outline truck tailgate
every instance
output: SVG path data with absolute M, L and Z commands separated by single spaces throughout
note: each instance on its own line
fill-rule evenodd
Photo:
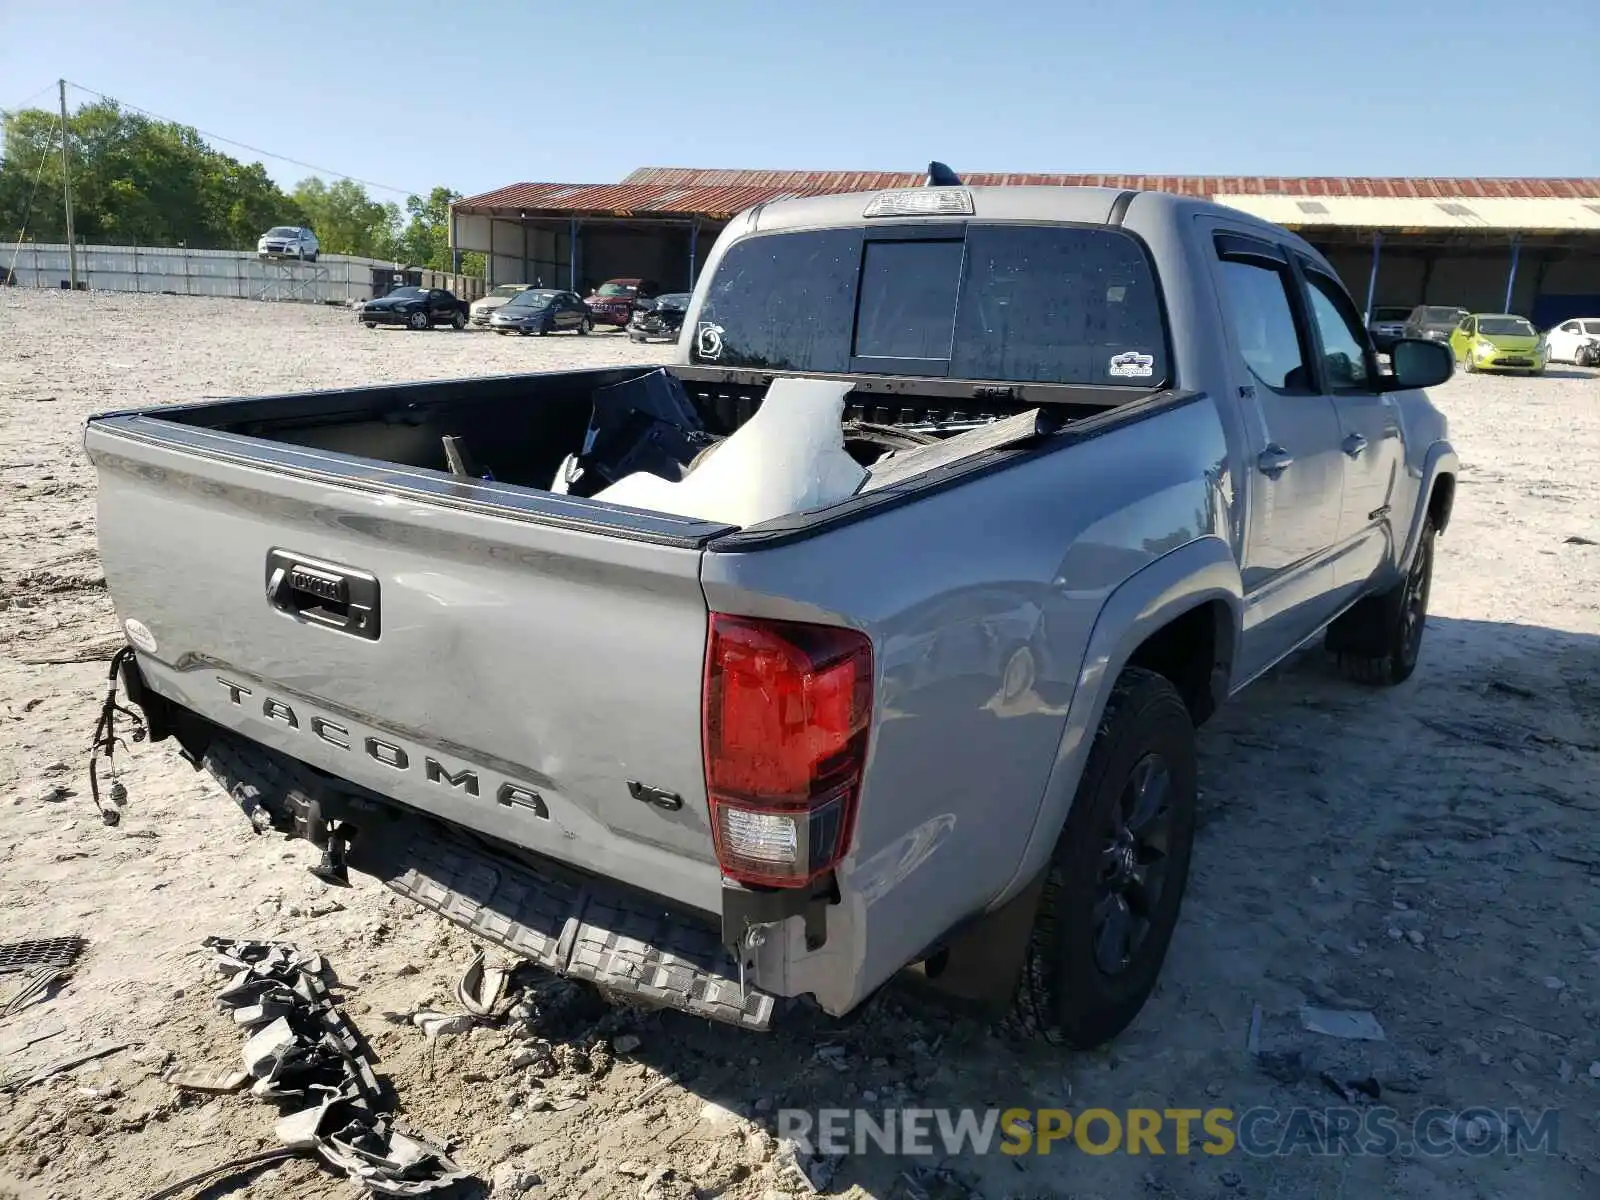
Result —
M 691 536 L 674 543 L 564 527 L 398 488 L 367 488 L 250 459 L 250 443 L 286 453 L 276 444 L 185 429 L 146 417 L 91 422 L 85 442 L 99 470 L 98 539 L 119 619 L 141 622 L 140 667 L 152 689 L 216 723 L 426 812 L 712 913 L 718 910 L 720 880 L 708 825 L 701 751 L 700 707 L 707 615 L 699 578 L 701 552 Z

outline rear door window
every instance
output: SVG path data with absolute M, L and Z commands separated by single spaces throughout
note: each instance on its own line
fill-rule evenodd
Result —
M 1224 301 L 1241 355 L 1252 375 L 1263 385 L 1279 395 L 1312 395 L 1313 387 L 1289 295 L 1290 282 L 1286 263 L 1281 269 L 1257 262 L 1223 261 L 1218 266 Z
M 803 371 L 905 374 L 1016 382 L 1160 387 L 1169 380 L 1166 326 L 1153 269 L 1141 244 L 1124 230 L 1094 226 L 1001 225 L 970 223 L 915 231 L 859 228 L 764 235 L 736 243 L 721 260 L 698 317 L 691 353 L 696 361 L 728 366 Z
M 858 228 L 753 237 L 736 243 L 724 256 L 708 288 L 696 327 L 693 351 L 696 360 L 739 368 L 841 372 L 848 370 L 857 276 L 861 255 L 862 233 Z
M 1065 383 L 1157 386 L 1168 378 L 1165 326 L 1154 276 L 1142 247 L 1130 236 L 1105 228 L 1018 226 L 972 226 L 967 239 L 967 278 L 959 311 L 951 375 L 966 378 Z

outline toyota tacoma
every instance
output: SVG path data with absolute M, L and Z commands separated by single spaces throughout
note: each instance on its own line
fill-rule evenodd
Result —
M 1428 389 L 1453 373 L 1448 346 L 1401 338 L 1381 369 L 1360 312 L 1324 256 L 1291 232 L 1233 209 L 1169 194 L 1072 187 L 966 187 L 941 166 L 923 187 L 758 204 L 731 220 L 711 250 L 669 362 L 168 405 L 91 417 L 84 437 L 98 474 L 98 536 L 109 590 L 130 642 L 119 676 L 150 728 L 217 777 L 258 828 L 309 838 L 326 879 L 360 871 L 518 955 L 621 996 L 763 1030 L 787 996 L 845 1015 L 906 968 L 965 1000 L 1023 1004 L 1074 1045 L 1104 1043 L 1132 1021 L 1156 984 L 1185 892 L 1195 826 L 1197 726 L 1273 665 L 1318 637 L 1360 683 L 1401 685 L 1419 661 L 1436 539 L 1449 523 L 1458 463 Z

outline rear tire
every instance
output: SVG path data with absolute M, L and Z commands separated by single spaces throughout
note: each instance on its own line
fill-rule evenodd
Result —
M 1073 805 L 1054 851 L 1030 943 L 1023 992 L 1038 1024 L 1077 1048 L 1091 1048 L 1112 1039 L 1134 1020 L 1153 991 L 1176 924 L 1187 880 L 1194 833 L 1196 793 L 1195 728 L 1182 698 L 1170 680 L 1144 668 L 1128 668 L 1116 681 L 1085 764 Z
M 581 318 L 576 331 L 581 336 L 585 336 L 591 332 L 592 324 L 589 318 L 586 316 Z
M 376 328 L 376 323 L 374 322 L 368 321 L 363 323 L 367 329 L 371 330 Z
M 1415 670 L 1425 629 L 1436 533 L 1432 517 L 1425 518 L 1414 559 L 1405 577 L 1386 592 L 1361 600 L 1328 628 L 1325 645 L 1335 655 L 1342 670 L 1355 681 L 1372 686 L 1394 686 L 1407 680 Z

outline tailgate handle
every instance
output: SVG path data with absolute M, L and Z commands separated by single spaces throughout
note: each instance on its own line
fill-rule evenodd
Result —
M 370 573 L 322 561 L 274 548 L 268 553 L 266 565 L 266 599 L 272 607 L 291 616 L 370 640 L 377 640 L 380 632 L 378 579 Z

